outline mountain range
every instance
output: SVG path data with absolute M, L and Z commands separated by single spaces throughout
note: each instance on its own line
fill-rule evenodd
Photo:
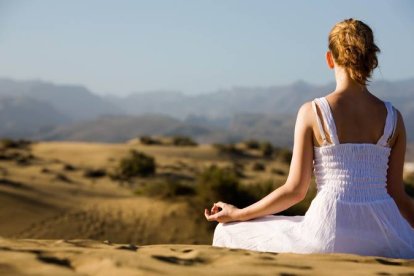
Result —
M 37 80 L 23 81 L 0 78 L 0 136 L 5 137 L 41 140 L 69 140 L 111 142 L 122 142 L 143 135 L 189 135 L 201 143 L 224 142 L 235 142 L 246 139 L 264 139 L 281 146 L 292 146 L 293 130 L 298 108 L 305 102 L 332 92 L 336 84 L 315 85 L 300 81 L 288 85 L 261 87 L 234 87 L 209 93 L 194 95 L 188 95 L 178 91 L 153 91 L 133 93 L 123 97 L 110 95 L 102 96 L 94 93 L 81 85 L 63 85 Z M 401 112 L 404 117 L 409 141 L 414 142 L 414 78 L 397 81 L 377 81 L 370 83 L 369 90 L 383 100 L 391 101 Z

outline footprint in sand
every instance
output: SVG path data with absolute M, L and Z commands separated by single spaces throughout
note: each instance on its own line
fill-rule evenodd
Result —
M 168 256 L 156 255 L 152 255 L 151 257 L 160 261 L 178 265 L 185 265 L 185 266 L 201 264 L 205 263 L 206 261 L 202 259 L 197 257 L 193 258 L 185 259 L 187 258 L 181 258 L 174 256 Z

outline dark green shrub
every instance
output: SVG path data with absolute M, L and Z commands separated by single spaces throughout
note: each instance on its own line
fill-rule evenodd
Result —
M 84 177 L 91 178 L 97 178 L 106 176 L 106 172 L 105 169 L 86 169 L 83 174 Z
M 240 149 L 235 146 L 237 145 L 232 144 L 228 144 L 214 143 L 213 146 L 218 152 L 218 153 L 222 155 L 239 156 L 243 156 L 244 154 L 243 150 Z
M 266 181 L 262 181 L 253 183 L 249 183 L 245 185 L 242 186 L 241 189 L 248 193 L 254 202 L 256 202 L 270 193 L 275 189 L 275 185 L 273 180 L 264 180 Z
M 236 176 L 237 177 L 241 178 L 245 177 L 244 170 L 244 164 L 240 162 L 234 161 L 233 159 L 232 166 L 230 168 L 232 169 Z
M 273 173 L 279 175 L 286 175 L 286 172 L 283 170 L 278 168 L 274 168 L 270 171 Z
M 234 205 L 238 207 L 243 207 L 252 203 L 254 199 L 249 192 L 241 187 L 237 176 L 233 169 L 228 167 L 222 168 L 215 165 L 212 165 L 200 173 L 197 178 L 197 194 L 204 205 L 208 206 L 218 201 L 226 202 Z
M 22 139 L 15 140 L 8 138 L 3 138 L 1 139 L 0 140 L 0 147 L 1 149 L 16 148 L 22 148 L 24 149 L 28 147 L 31 143 L 31 141 Z
M 165 179 L 167 180 L 159 180 L 151 182 L 148 182 L 143 185 L 135 190 L 135 194 L 155 197 L 167 199 L 165 198 L 172 198 L 178 196 L 186 196 L 195 194 L 195 189 L 193 185 L 185 184 L 177 180 Z
M 178 135 L 180 136 L 174 136 L 172 139 L 172 144 L 176 146 L 195 146 L 199 145 L 190 137 L 186 136 L 182 136 Z
M 34 158 L 34 156 L 33 155 L 29 153 L 30 154 L 25 154 L 15 153 L 15 157 L 14 159 L 16 163 L 16 164 L 21 165 L 29 165 L 30 163 Z
M 277 160 L 290 165 L 292 157 L 292 151 L 290 149 L 282 148 L 284 149 L 280 149 L 277 154 Z
M 64 182 L 71 183 L 72 181 L 69 177 L 62 173 L 56 173 L 54 179 L 57 180 Z
M 139 138 L 141 143 L 147 145 L 154 145 L 161 144 L 161 142 L 159 140 L 155 139 L 150 136 L 145 135 L 140 137 Z
M 114 174 L 112 174 L 112 178 L 123 180 L 129 180 L 133 177 L 140 176 L 144 177 L 149 176 L 155 174 L 156 169 L 156 165 L 154 157 L 148 155 L 142 152 L 140 152 L 134 149 L 131 149 L 126 157 L 122 158 L 119 163 L 115 170 Z
M 252 170 L 255 171 L 265 171 L 266 167 L 264 163 L 262 162 L 254 162 L 252 165 Z
M 257 140 L 253 139 L 249 139 L 249 140 L 244 141 L 245 146 L 249 149 L 259 149 L 260 147 L 260 142 Z
M 272 157 L 274 150 L 273 145 L 269 142 L 265 141 L 265 142 L 260 143 L 260 150 L 263 157 L 268 158 Z
M 68 171 L 75 171 L 76 169 L 77 168 L 70 164 L 64 164 L 63 166 L 63 170 Z

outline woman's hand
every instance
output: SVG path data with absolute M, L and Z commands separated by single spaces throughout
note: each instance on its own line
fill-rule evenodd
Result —
M 218 202 L 213 204 L 213 206 L 210 212 L 206 207 L 205 212 L 205 216 L 208 221 L 227 222 L 235 221 L 239 220 L 240 210 L 242 210 L 238 208 L 233 205 L 225 203 L 224 203 L 220 201 Z

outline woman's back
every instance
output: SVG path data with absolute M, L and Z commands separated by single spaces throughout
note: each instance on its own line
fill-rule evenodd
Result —
M 375 144 L 383 134 L 385 124 L 388 112 L 384 102 L 367 91 L 353 91 L 351 92 L 346 91 L 342 92 L 334 92 L 325 97 L 328 103 L 335 125 L 338 138 L 341 143 L 368 143 Z M 322 141 L 320 136 L 314 136 L 314 145 L 321 145 L 323 141 Z M 314 126 L 314 134 L 319 132 L 317 124 L 316 123 Z M 389 144 L 392 148 L 395 136 L 392 136 Z M 322 121 L 324 129 L 326 133 L 326 122 Z M 318 115 L 320 116 L 321 112 L 318 107 Z M 328 141 L 331 142 L 328 136 Z
M 324 252 L 343 252 L 370 255 L 409 257 L 414 256 L 414 230 L 401 215 L 393 199 L 387 192 L 387 171 L 391 148 L 387 142 L 395 130 L 397 113 L 390 102 L 382 103 L 387 112 L 380 131 L 382 135 L 374 140 L 362 140 L 356 141 L 355 137 L 350 141 L 340 141 L 332 111 L 326 96 L 313 100 L 314 109 L 323 142 L 322 146 L 314 148 L 314 172 L 316 180 L 318 193 L 305 216 L 302 226 L 310 231 L 315 237 L 305 250 L 314 251 L 318 248 L 323 248 Z M 321 119 L 326 123 L 328 134 L 332 142 L 327 142 L 322 128 Z M 321 112 L 321 118 L 316 114 L 317 106 Z M 364 137 L 368 131 L 364 131 L 359 137 Z M 351 114 L 353 108 L 349 108 Z M 324 221 L 323 226 L 320 221 Z

